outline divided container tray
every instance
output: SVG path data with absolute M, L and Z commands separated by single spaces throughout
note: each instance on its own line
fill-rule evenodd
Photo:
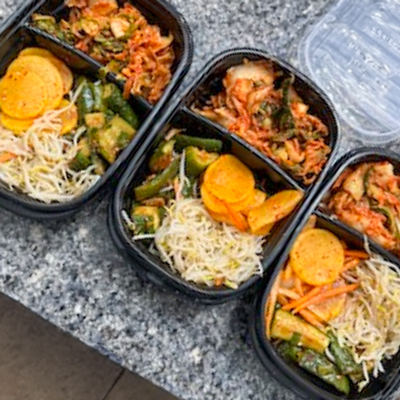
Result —
M 282 251 L 292 232 L 297 225 L 299 217 L 307 208 L 318 189 L 318 182 L 309 188 L 305 188 L 293 179 L 274 162 L 261 154 L 241 139 L 189 110 L 181 106 L 189 102 L 188 98 L 184 96 L 183 100 L 176 101 L 170 112 L 153 128 L 151 133 L 141 147 L 121 179 L 110 204 L 109 215 L 109 229 L 114 242 L 123 255 L 127 257 L 129 263 L 149 280 L 162 287 L 167 287 L 204 303 L 215 304 L 232 300 L 257 287 L 261 280 L 259 276 L 255 276 L 235 289 L 221 288 L 211 288 L 185 281 L 157 256 L 151 253 L 143 243 L 131 241 L 132 234 L 127 230 L 122 217 L 122 210 L 129 210 L 130 201 L 133 195 L 133 188 L 141 183 L 147 171 L 147 164 L 151 154 L 171 127 L 184 129 L 187 135 L 215 138 L 222 140 L 224 144 L 224 150 L 232 153 L 252 169 L 260 172 L 274 182 L 275 190 L 284 189 L 291 189 L 304 190 L 305 195 L 303 200 L 289 217 L 278 224 L 267 238 L 263 253 L 263 269 L 267 270 Z M 335 154 L 338 135 L 338 128 L 334 112 L 330 105 L 314 86 L 310 85 L 292 68 L 285 64 L 283 68 L 296 76 L 295 87 L 306 102 L 312 105 L 311 109 L 322 119 L 329 128 L 332 153 Z M 270 58 L 263 53 L 253 50 L 246 50 L 242 52 L 236 50 L 231 52 L 238 64 L 245 57 L 250 58 L 253 54 L 253 59 Z M 232 65 L 232 56 L 228 64 L 224 64 L 225 57 L 219 56 L 220 72 Z M 279 62 L 279 66 L 284 65 Z M 318 181 L 322 180 L 321 176 Z
M 17 214 L 27 217 L 41 219 L 62 219 L 70 216 L 105 192 L 108 187 L 116 184 L 121 174 L 159 116 L 168 107 L 168 102 L 176 91 L 187 72 L 191 63 L 193 51 L 192 38 L 188 26 L 180 14 L 171 6 L 162 0 L 136 0 L 131 2 L 148 18 L 150 23 L 154 23 L 171 32 L 174 36 L 174 49 L 176 56 L 176 60 L 173 66 L 173 76 L 161 99 L 153 106 L 141 97 L 131 95 L 129 101 L 131 105 L 141 122 L 136 135 L 132 141 L 94 186 L 81 195 L 68 202 L 47 204 L 37 201 L 17 190 L 11 191 L 5 184 L 0 182 L 0 205 Z M 37 46 L 45 48 L 64 61 L 71 68 L 74 73 L 79 72 L 95 78 L 101 75 L 103 66 L 86 54 L 38 29 L 31 27 L 29 23 L 32 13 L 39 13 L 47 14 L 58 17 L 66 13 L 64 0 L 33 0 L 10 17 L 5 23 L 0 33 L 0 76 L 2 76 L 10 63 L 23 48 L 31 46 Z M 122 90 L 124 82 L 117 79 L 114 74 L 108 73 L 105 78 L 106 81 L 116 83 Z
M 307 211 L 301 216 L 290 240 L 272 268 L 268 271 L 261 289 L 256 299 L 254 312 L 250 327 L 254 348 L 264 367 L 279 381 L 296 393 L 306 399 L 315 400 L 368 400 L 387 399 L 397 387 L 400 382 L 400 351 L 391 360 L 384 363 L 386 373 L 382 373 L 375 379 L 371 377 L 371 383 L 360 393 L 353 391 L 349 396 L 345 396 L 332 387 L 290 362 L 284 360 L 278 353 L 273 345 L 267 339 L 265 333 L 265 308 L 268 295 L 277 276 L 286 263 L 292 246 L 309 218 L 314 213 L 317 217 L 317 226 L 330 231 L 356 248 L 364 249 L 365 237 L 357 231 L 347 225 L 325 213 L 321 203 L 327 196 L 333 184 L 344 170 L 350 166 L 365 162 L 371 162 L 387 160 L 391 161 L 397 173 L 400 173 L 400 157 L 393 153 L 377 148 L 362 148 L 348 153 L 335 163 L 333 171 L 325 181 L 319 193 L 309 206 Z M 400 259 L 371 240 L 367 239 L 371 251 L 380 255 L 400 268 Z

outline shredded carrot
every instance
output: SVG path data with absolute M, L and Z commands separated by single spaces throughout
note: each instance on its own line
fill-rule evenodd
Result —
M 287 297 L 291 299 L 296 300 L 300 298 L 299 294 L 289 289 L 288 289 L 281 287 L 278 290 L 278 292 L 279 294 Z
M 359 285 L 360 284 L 351 284 L 353 285 L 349 285 L 336 288 L 328 290 L 317 295 L 309 299 L 305 302 L 295 308 L 293 312 L 297 313 L 302 310 L 309 307 L 309 306 L 314 304 L 319 303 L 329 298 L 331 298 L 339 295 L 344 293 L 348 293 L 357 289 Z
M 344 254 L 345 254 L 346 257 L 350 257 L 362 259 L 368 259 L 371 257 L 366 252 L 359 250 L 345 250 Z
M 360 259 L 356 258 L 354 258 L 345 263 L 343 267 L 342 272 L 346 271 L 355 267 L 360 263 Z
M 317 316 L 313 313 L 307 310 L 301 310 L 299 313 L 304 319 L 312 325 L 318 328 L 319 329 L 323 329 L 324 327 L 324 325 L 320 322 L 318 321 Z
M 297 300 L 294 301 L 288 304 L 282 308 L 282 309 L 287 311 L 300 306 L 307 301 L 317 295 L 321 292 L 322 288 L 320 285 L 319 287 L 315 287 L 311 290 L 305 295 Z
M 16 155 L 12 153 L 6 152 L 5 152 L 0 155 L 0 163 L 6 162 L 11 160 L 16 157 Z
M 281 277 L 279 274 L 278 277 L 275 282 L 270 293 L 267 304 L 266 311 L 266 335 L 269 340 L 271 336 L 271 325 L 273 317 L 275 311 L 275 307 L 277 299 L 278 291 L 279 286 Z
M 225 279 L 223 278 L 216 278 L 214 281 L 216 287 L 219 287 L 223 285 Z
M 232 207 L 226 202 L 224 202 L 225 205 L 231 218 L 234 225 L 238 230 L 245 233 L 248 227 L 246 224 L 246 219 L 239 213 L 232 209 Z
M 293 275 L 293 271 L 290 263 L 288 263 L 285 270 L 284 271 L 283 280 L 286 281 L 290 280 L 291 279 Z
M 284 305 L 288 303 L 288 300 L 281 294 L 279 294 L 279 289 L 278 291 L 277 300 L 280 305 Z
M 301 282 L 300 278 L 296 277 L 295 280 L 295 287 L 296 291 L 300 294 L 298 295 L 304 296 L 304 291 L 302 285 L 302 280 Z

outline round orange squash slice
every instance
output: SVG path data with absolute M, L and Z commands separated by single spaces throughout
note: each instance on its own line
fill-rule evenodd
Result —
M 301 280 L 310 285 L 317 286 L 321 286 L 335 282 L 339 277 L 343 267 L 345 257 L 343 247 L 339 239 L 334 234 L 329 231 L 321 229 L 310 229 L 300 234 L 293 246 L 290 253 L 290 262 L 293 269 L 296 274 Z
M 43 57 L 49 60 L 58 70 L 61 76 L 63 84 L 63 95 L 67 94 L 71 89 L 73 85 L 73 73 L 66 64 L 54 55 L 49 51 L 43 48 L 29 47 L 31 48 L 26 48 L 22 50 L 19 54 L 19 58 L 32 55 L 37 56 Z
M 202 200 L 204 204 L 207 209 L 214 213 L 221 214 L 226 214 L 229 212 L 228 211 L 223 201 L 220 200 L 212 194 L 210 192 L 203 183 L 200 189 Z
M 45 81 L 48 93 L 48 98 L 47 103 L 44 108 L 44 111 L 57 109 L 60 105 L 63 95 L 63 83 L 60 72 L 58 70 L 51 61 L 43 57 L 35 55 L 28 55 L 23 57 L 19 57 L 10 64 L 6 76 L 20 71 L 28 71 L 35 74 L 39 77 L 43 77 Z M 31 84 L 27 87 L 30 89 L 35 85 Z
M 8 129 L 16 134 L 22 133 L 29 129 L 32 125 L 35 119 L 34 118 L 30 119 L 19 119 L 13 118 L 4 113 L 3 112 L 0 116 L 0 121 L 1 125 Z
M 0 80 L 0 107 L 4 113 L 13 118 L 20 119 L 29 119 L 39 116 L 43 111 L 48 101 L 48 91 L 47 86 L 38 74 L 26 69 L 20 69 L 16 71 L 9 72 Z
M 212 164 L 206 170 L 203 183 L 210 192 L 212 194 L 219 199 L 227 203 L 237 203 L 242 201 L 248 197 L 254 189 L 255 181 L 254 175 L 250 169 L 233 155 L 226 154 L 221 156 Z
M 257 232 L 268 226 L 281 220 L 290 214 L 294 209 L 302 197 L 302 193 L 294 190 L 286 190 L 279 192 L 269 198 L 258 207 L 251 209 L 248 214 L 248 220 L 252 233 Z

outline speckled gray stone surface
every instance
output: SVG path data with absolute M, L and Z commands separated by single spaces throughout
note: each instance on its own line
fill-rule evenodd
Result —
M 110 241 L 106 224 L 106 200 L 83 211 L 74 218 L 65 222 L 43 223 L 27 220 L 0 210 L 1 225 L 0 236 L 0 290 L 20 302 L 45 318 L 104 354 L 183 399 L 190 400 L 291 400 L 297 397 L 271 378 L 260 364 L 250 345 L 247 328 L 252 302 L 248 299 L 213 308 L 192 304 L 169 293 L 162 292 L 151 284 L 142 282 L 117 252 Z M 174 4 L 188 20 L 194 35 L 195 53 L 193 66 L 185 85 L 211 56 L 222 50 L 239 46 L 256 46 L 286 58 L 293 54 L 299 38 L 310 24 L 333 4 L 333 0 L 172 0 Z M 20 4 L 22 0 L 0 0 L 0 23 Z M 349 142 L 345 139 L 341 148 L 349 147 Z

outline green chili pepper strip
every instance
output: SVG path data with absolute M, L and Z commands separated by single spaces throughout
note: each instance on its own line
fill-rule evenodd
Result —
M 92 113 L 94 108 L 94 101 L 93 94 L 90 87 L 90 82 L 86 78 L 81 76 L 76 83 L 79 88 L 82 84 L 82 89 L 77 100 L 77 104 L 80 123 L 84 123 L 84 119 L 86 114 Z
M 288 139 L 294 136 L 296 127 L 294 119 L 291 111 L 290 104 L 290 88 L 293 82 L 293 77 L 289 77 L 283 81 L 282 86 L 283 97 L 282 102 L 282 107 L 275 113 L 274 118 L 278 127 L 281 132 L 282 139 Z
M 139 186 L 134 189 L 135 197 L 136 201 L 141 201 L 145 199 L 150 198 L 158 194 L 161 189 L 169 184 L 175 177 L 178 174 L 180 165 L 180 159 L 179 157 L 172 161 L 172 162 L 168 168 L 167 168 L 153 179 Z
M 310 349 L 304 349 L 290 342 L 283 342 L 278 348 L 279 352 L 286 358 L 294 362 L 307 371 L 329 384 L 335 387 L 339 391 L 347 395 L 350 393 L 350 382 L 347 376 L 341 375 L 337 367 L 325 356 Z
M 349 394 L 350 390 L 350 384 L 349 380 L 347 376 L 341 375 L 337 367 L 324 356 L 310 349 L 305 349 L 301 354 L 298 361 L 299 366 L 318 377 L 327 383 L 335 387 L 339 391 L 347 395 Z
M 352 354 L 350 350 L 347 346 L 340 346 L 337 337 L 332 333 L 334 332 L 329 332 L 328 335 L 330 342 L 329 348 L 331 352 L 335 359 L 335 363 L 339 369 L 341 373 L 347 375 L 351 375 L 352 379 L 358 377 L 359 381 L 362 377 L 362 369 L 360 365 L 355 362 Z
M 175 151 L 181 152 L 185 148 L 191 146 L 197 147 L 206 151 L 211 152 L 216 152 L 218 153 L 222 151 L 223 144 L 221 140 L 216 139 L 204 138 L 194 137 L 181 134 L 175 136 Z
M 103 101 L 103 86 L 100 84 L 96 84 L 92 82 L 89 83 L 92 92 L 94 103 L 93 107 L 94 111 L 103 112 L 104 112 L 108 109 L 107 108 Z

